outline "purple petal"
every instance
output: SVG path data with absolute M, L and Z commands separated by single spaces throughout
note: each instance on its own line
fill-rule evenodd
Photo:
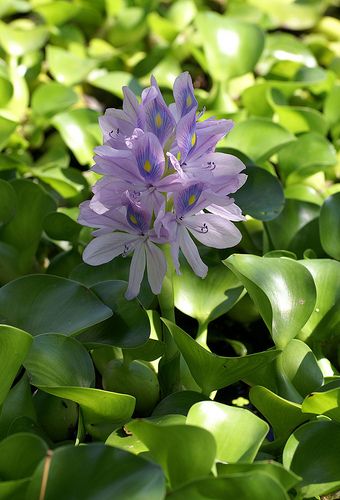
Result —
M 142 101 L 145 114 L 145 120 L 147 129 L 159 138 L 162 148 L 172 134 L 175 126 L 175 121 L 170 111 L 166 105 L 159 91 L 154 86 L 149 89 L 146 89 L 142 94 Z
M 155 244 L 150 241 L 147 241 L 145 247 L 146 251 L 147 263 L 147 269 L 148 281 L 150 285 L 152 292 L 157 295 L 161 292 L 162 284 L 166 273 L 167 267 L 166 261 L 163 252 Z
M 145 253 L 145 246 L 143 242 L 136 245 L 133 256 L 131 261 L 129 277 L 128 288 L 125 294 L 126 299 L 130 300 L 138 296 L 145 269 L 146 262 Z
M 178 193 L 174 193 L 174 205 L 177 217 L 182 217 L 188 213 L 196 207 L 199 199 L 201 195 L 203 186 L 201 183 L 196 183 L 186 188 Z
M 98 173 L 118 177 L 133 182 L 136 180 L 137 175 L 140 179 L 138 170 L 136 166 L 135 160 L 131 150 L 118 150 L 106 145 L 95 148 L 96 154 L 94 158 L 96 163 L 92 168 L 92 170 Z
M 137 138 L 133 144 L 133 153 L 135 157 L 140 175 L 146 180 L 151 183 L 157 181 L 163 176 L 165 161 L 163 150 L 156 136 L 151 133 L 146 133 Z
M 105 143 L 107 142 L 113 147 L 117 146 L 117 149 L 126 149 L 124 142 L 125 137 L 131 135 L 133 131 L 137 124 L 122 110 L 118 110 L 113 108 L 108 108 L 103 117 L 99 117 L 99 123 L 103 133 Z
M 88 244 L 83 253 L 83 259 L 85 263 L 95 266 L 109 262 L 119 255 L 125 252 L 132 247 L 134 247 L 135 243 L 140 237 L 126 233 L 117 232 L 96 237 Z
M 138 116 L 139 110 L 139 104 L 137 99 L 135 95 L 128 86 L 123 86 L 122 90 L 123 90 L 124 97 L 123 104 L 123 109 L 125 113 L 129 118 L 131 121 L 131 123 L 137 123 Z
M 208 267 L 205 265 L 200 256 L 197 248 L 195 244 L 190 237 L 186 228 L 181 225 L 179 232 L 179 244 L 183 254 L 191 267 L 197 276 L 204 278 L 208 271 Z
M 129 224 L 134 230 L 139 232 L 140 234 L 144 234 L 148 232 L 150 225 L 151 218 L 151 214 L 137 207 L 137 205 L 133 205 L 130 203 L 127 207 L 126 219 Z
M 194 90 L 190 74 L 188 72 L 184 72 L 176 78 L 174 83 L 173 92 L 175 100 L 177 110 L 177 114 L 180 118 L 187 114 L 193 109 L 197 110 L 197 101 L 194 95 Z
M 186 159 L 189 152 L 195 148 L 196 142 L 196 108 L 193 108 L 190 112 L 181 118 L 177 125 L 176 132 L 176 140 L 177 144 L 180 154 L 180 162 L 183 163 Z
M 240 208 L 234 203 L 230 203 L 227 207 L 221 207 L 213 204 L 205 208 L 210 211 L 209 212 L 232 221 L 239 221 L 246 220 L 245 216 L 242 215 L 242 212 Z
M 241 241 L 242 237 L 240 232 L 233 223 L 217 215 L 204 213 L 185 218 L 183 222 L 196 239 L 207 246 L 215 248 L 227 248 L 235 246 Z
M 213 152 L 217 144 L 231 129 L 233 125 L 232 120 L 220 120 L 208 119 L 202 122 L 197 122 L 196 127 L 196 136 L 197 134 L 196 146 L 189 155 L 191 160 L 196 159 L 200 157 L 204 154 L 207 154 Z

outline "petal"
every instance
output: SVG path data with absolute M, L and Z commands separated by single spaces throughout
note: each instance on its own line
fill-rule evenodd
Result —
M 228 220 L 217 215 L 204 213 L 185 218 L 183 222 L 196 239 L 207 246 L 215 248 L 227 248 L 235 246 L 241 241 L 242 237 L 240 232 L 233 223 Z
M 174 205 L 177 217 L 182 217 L 196 207 L 200 197 L 202 193 L 203 185 L 200 183 L 196 183 L 187 187 L 181 191 L 174 194 Z
M 142 100 L 145 113 L 145 121 L 147 129 L 155 135 L 157 136 L 162 148 L 172 134 L 175 126 L 175 121 L 172 114 L 166 105 L 159 91 L 155 87 L 151 87 L 152 91 L 146 88 L 147 92 L 142 92 Z
M 152 292 L 157 295 L 161 292 L 162 285 L 167 268 L 166 260 L 162 251 L 162 250 L 153 243 L 151 241 L 147 241 L 145 247 L 146 251 L 147 263 L 147 271 L 148 279 Z
M 142 234 L 146 233 L 149 229 L 151 218 L 151 214 L 143 210 L 135 204 L 129 203 L 127 209 L 126 219 L 130 226 L 137 231 Z
M 234 203 L 230 203 L 229 205 L 225 207 L 221 207 L 213 204 L 205 208 L 214 214 L 218 215 L 231 221 L 239 221 L 246 220 L 245 216 L 242 215 L 242 212 L 240 208 Z
M 233 125 L 232 120 L 228 120 L 222 119 L 220 120 L 208 119 L 202 122 L 197 122 L 196 129 L 196 133 L 197 137 L 196 146 L 190 153 L 190 159 L 196 159 L 200 157 L 204 154 L 207 154 L 213 152 L 218 142 L 229 132 Z
M 177 144 L 180 154 L 180 160 L 182 164 L 186 159 L 189 152 L 194 149 L 196 142 L 196 108 L 193 108 L 190 112 L 182 117 L 178 123 L 176 129 L 176 138 Z
M 117 144 L 119 148 L 126 149 L 124 144 L 124 140 L 125 136 L 131 135 L 136 124 L 124 111 L 119 109 L 110 108 L 105 111 L 104 116 L 99 117 L 99 123 L 102 130 L 104 138 L 104 142 L 108 142 L 112 145 Z
M 152 133 L 148 132 L 138 137 L 133 144 L 133 153 L 135 157 L 140 175 L 146 180 L 151 183 L 157 181 L 163 176 L 165 161 L 163 150 L 157 137 Z
M 139 237 L 138 236 L 125 233 L 117 232 L 96 237 L 88 244 L 83 253 L 83 259 L 85 263 L 95 266 L 109 262 L 119 255 L 129 250 L 130 250 L 131 245 L 134 246 L 134 242 L 138 241 Z
M 139 110 L 139 104 L 137 99 L 135 95 L 129 87 L 125 86 L 124 85 L 122 89 L 123 91 L 124 96 L 123 105 L 123 109 L 126 114 L 130 119 L 132 123 L 136 123 L 137 121 L 138 114 Z
M 135 182 L 136 177 L 140 178 L 138 170 L 136 166 L 135 158 L 130 150 L 118 150 L 106 145 L 95 148 L 95 152 L 96 154 L 94 158 L 95 164 L 92 168 L 92 170 L 98 173 L 118 177 L 128 181 Z
M 205 265 L 200 256 L 197 248 L 195 244 L 190 237 L 186 228 L 181 226 L 179 230 L 179 245 L 186 259 L 193 270 L 198 277 L 204 278 L 208 271 L 208 267 Z
M 133 256 L 131 261 L 129 277 L 128 288 L 125 294 L 126 299 L 130 300 L 138 296 L 145 269 L 146 262 L 145 253 L 145 246 L 142 241 L 136 245 Z
M 176 78 L 173 88 L 173 92 L 176 104 L 177 112 L 180 118 L 191 111 L 193 109 L 197 110 L 197 101 L 194 95 L 194 90 L 190 74 L 188 72 L 184 72 Z

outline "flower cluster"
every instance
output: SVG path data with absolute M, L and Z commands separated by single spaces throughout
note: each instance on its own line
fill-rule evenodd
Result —
M 126 256 L 132 254 L 128 289 L 125 297 L 129 299 L 137 297 L 146 266 L 149 284 L 154 294 L 160 293 L 167 266 L 161 244 L 170 244 L 171 254 L 176 271 L 180 274 L 179 255 L 180 249 L 194 272 L 204 279 L 208 269 L 201 259 L 196 245 L 192 237 L 207 246 L 217 248 L 233 247 L 241 240 L 241 234 L 232 222 L 244 220 L 241 211 L 229 196 L 244 184 L 247 175 L 240 173 L 245 167 L 242 162 L 232 155 L 214 152 L 218 141 L 227 134 L 232 127 L 232 120 L 202 119 L 202 114 L 197 112 L 198 106 L 190 76 L 186 71 L 175 80 L 173 91 L 175 102 L 167 106 L 155 79 L 151 78 L 151 86 L 142 91 L 141 104 L 129 88 L 124 88 L 123 109 L 108 109 L 100 121 L 104 136 L 104 145 L 96 147 L 93 170 L 103 176 L 93 188 L 94 198 L 81 204 L 79 222 L 95 229 L 94 238 L 84 250 L 83 260 L 90 265 L 99 265 L 110 261 L 119 255 Z

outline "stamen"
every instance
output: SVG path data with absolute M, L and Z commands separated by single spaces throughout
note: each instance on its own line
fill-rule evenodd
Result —
M 109 136 L 114 139 L 117 138 L 113 136 L 114 132 L 116 136 L 118 136 L 120 132 L 120 129 L 118 128 L 117 127 L 116 132 L 114 129 L 109 132 Z
M 209 229 L 208 228 L 207 224 L 205 223 L 199 228 L 199 232 L 204 233 L 204 234 L 208 232 Z
M 207 161 L 207 165 L 206 169 L 207 168 L 212 171 L 213 170 L 216 168 L 216 163 L 213 161 L 209 161 L 208 163 Z
M 128 245 L 126 243 L 124 246 L 124 250 L 122 254 L 122 257 L 125 258 L 127 257 L 130 249 Z

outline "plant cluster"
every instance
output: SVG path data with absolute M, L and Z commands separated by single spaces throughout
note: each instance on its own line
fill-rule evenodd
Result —
M 340 356 L 339 346 L 340 324 L 340 34 L 337 1 L 231 0 L 227 3 L 201 0 L 53 0 L 3 0 L 0 11 L 0 498 L 13 500 L 106 499 L 172 500 L 213 498 L 292 499 L 337 497 L 340 486 Z

